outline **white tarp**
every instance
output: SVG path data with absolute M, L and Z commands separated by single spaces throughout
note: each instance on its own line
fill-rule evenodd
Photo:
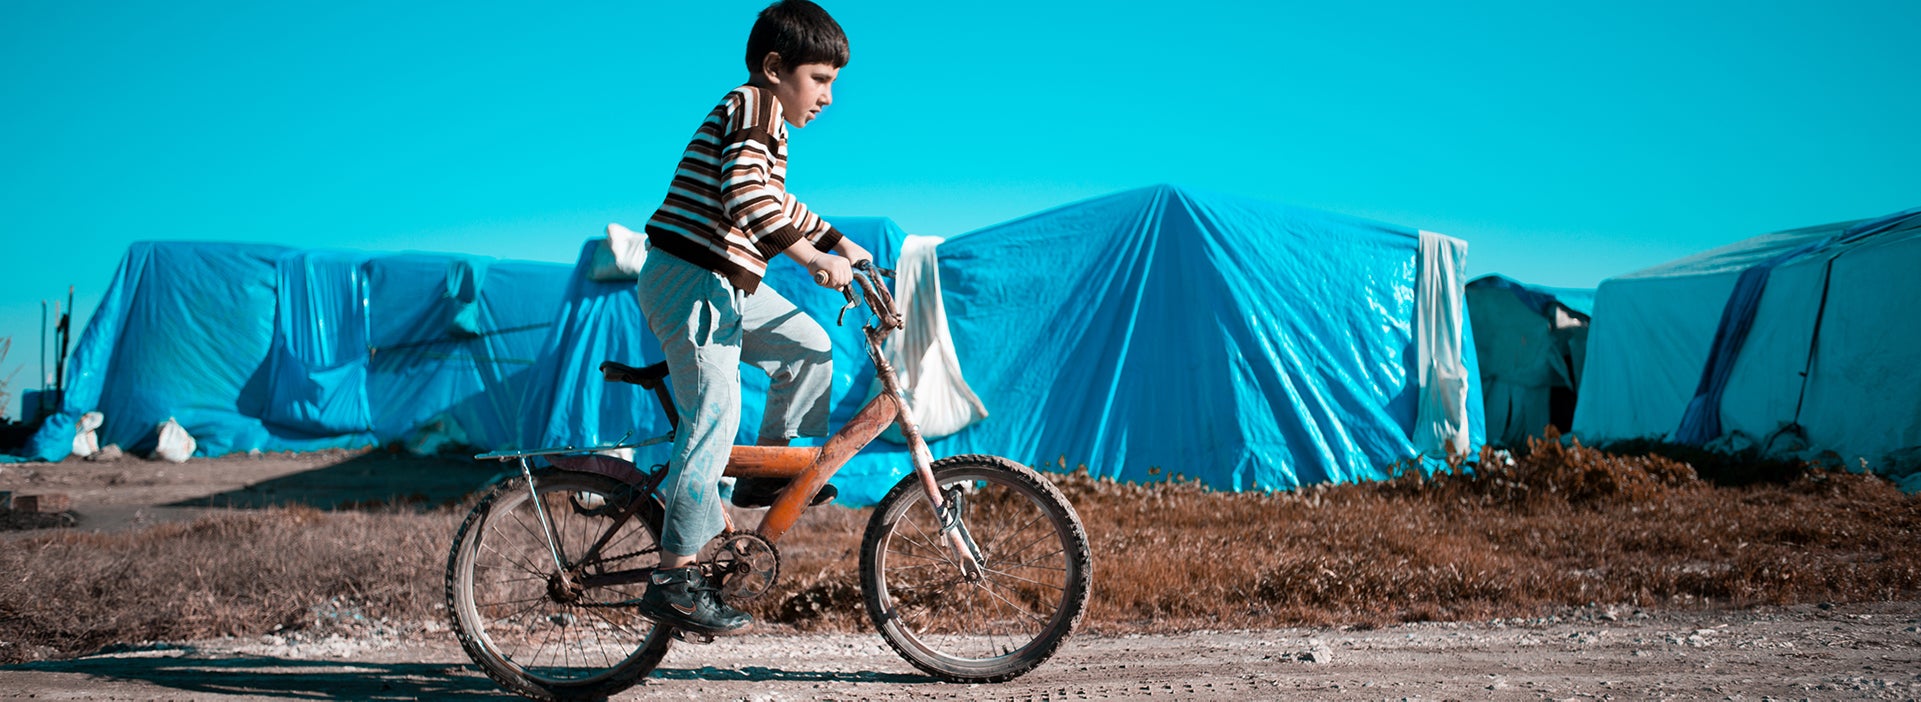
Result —
M 894 286 L 896 302 L 905 319 L 905 328 L 884 343 L 883 350 L 889 363 L 896 369 L 906 401 L 924 439 L 931 440 L 954 433 L 987 416 L 986 408 L 965 381 L 949 329 L 941 293 L 936 249 L 943 239 L 939 237 L 909 235 L 903 242 Z M 904 440 L 897 425 L 891 425 L 882 436 L 898 443 Z
M 1412 442 L 1418 450 L 1443 455 L 1466 454 L 1470 443 L 1468 420 L 1468 376 L 1463 360 L 1464 346 L 1462 335 L 1466 242 L 1433 232 L 1420 231 L 1420 250 L 1417 286 L 1416 344 L 1419 374 L 1419 405 Z

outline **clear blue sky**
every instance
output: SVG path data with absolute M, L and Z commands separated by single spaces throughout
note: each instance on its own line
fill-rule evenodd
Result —
M 1536 284 L 1577 287 L 1763 232 L 1882 214 L 1921 205 L 1920 2 L 1246 2 L 981 2 L 945 4 L 827 1 L 852 38 L 853 57 L 823 118 L 792 136 L 791 189 L 821 213 L 891 216 L 912 233 L 952 235 L 1074 200 L 1161 181 L 1335 211 L 1456 235 L 1470 242 L 1469 273 L 1499 272 Z M 17 342 L 0 373 L 17 372 L 10 389 L 38 386 L 41 306 L 76 285 L 81 320 L 94 309 L 130 240 L 262 241 L 301 246 L 462 252 L 564 263 L 609 220 L 639 226 L 659 202 L 685 139 L 719 96 L 744 79 L 744 37 L 761 2 L 460 3 L 6 0 L 0 10 L 0 334 Z

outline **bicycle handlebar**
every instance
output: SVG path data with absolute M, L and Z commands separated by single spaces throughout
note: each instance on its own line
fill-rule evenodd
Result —
M 851 266 L 858 272 L 871 268 L 884 278 L 894 278 L 896 274 L 894 270 L 873 266 L 871 260 L 863 259 L 852 262 Z M 827 271 L 815 271 L 812 279 L 819 285 L 824 285 L 827 281 Z
M 853 262 L 854 273 L 852 284 L 839 288 L 848 302 L 841 310 L 836 323 L 844 325 L 845 312 L 858 306 L 864 300 L 877 317 L 879 324 L 877 330 L 883 334 L 902 327 L 903 321 L 890 292 L 879 278 L 895 278 L 895 271 L 875 266 L 868 259 Z M 860 287 L 860 298 L 855 295 L 854 287 Z

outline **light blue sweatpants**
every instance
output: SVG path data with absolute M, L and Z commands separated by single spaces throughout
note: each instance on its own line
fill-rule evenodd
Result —
M 826 435 L 832 380 L 831 342 L 819 324 L 765 284 L 748 296 L 720 275 L 655 248 L 649 253 L 640 273 L 637 291 L 639 306 L 664 350 L 675 405 L 680 418 L 668 474 L 662 485 L 666 512 L 660 546 L 675 555 L 693 555 L 724 528 L 725 519 L 718 487 L 739 427 L 741 406 L 740 363 L 749 363 L 770 375 L 770 389 L 759 437 L 784 439 Z

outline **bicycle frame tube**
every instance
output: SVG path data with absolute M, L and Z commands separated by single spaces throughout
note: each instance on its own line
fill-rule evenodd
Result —
M 773 503 L 756 532 L 771 542 L 776 541 L 797 522 L 814 495 L 849 459 L 876 437 L 903 412 L 897 398 L 884 393 L 875 397 L 821 447 L 734 447 L 727 475 L 745 477 L 793 477 L 794 483 Z

